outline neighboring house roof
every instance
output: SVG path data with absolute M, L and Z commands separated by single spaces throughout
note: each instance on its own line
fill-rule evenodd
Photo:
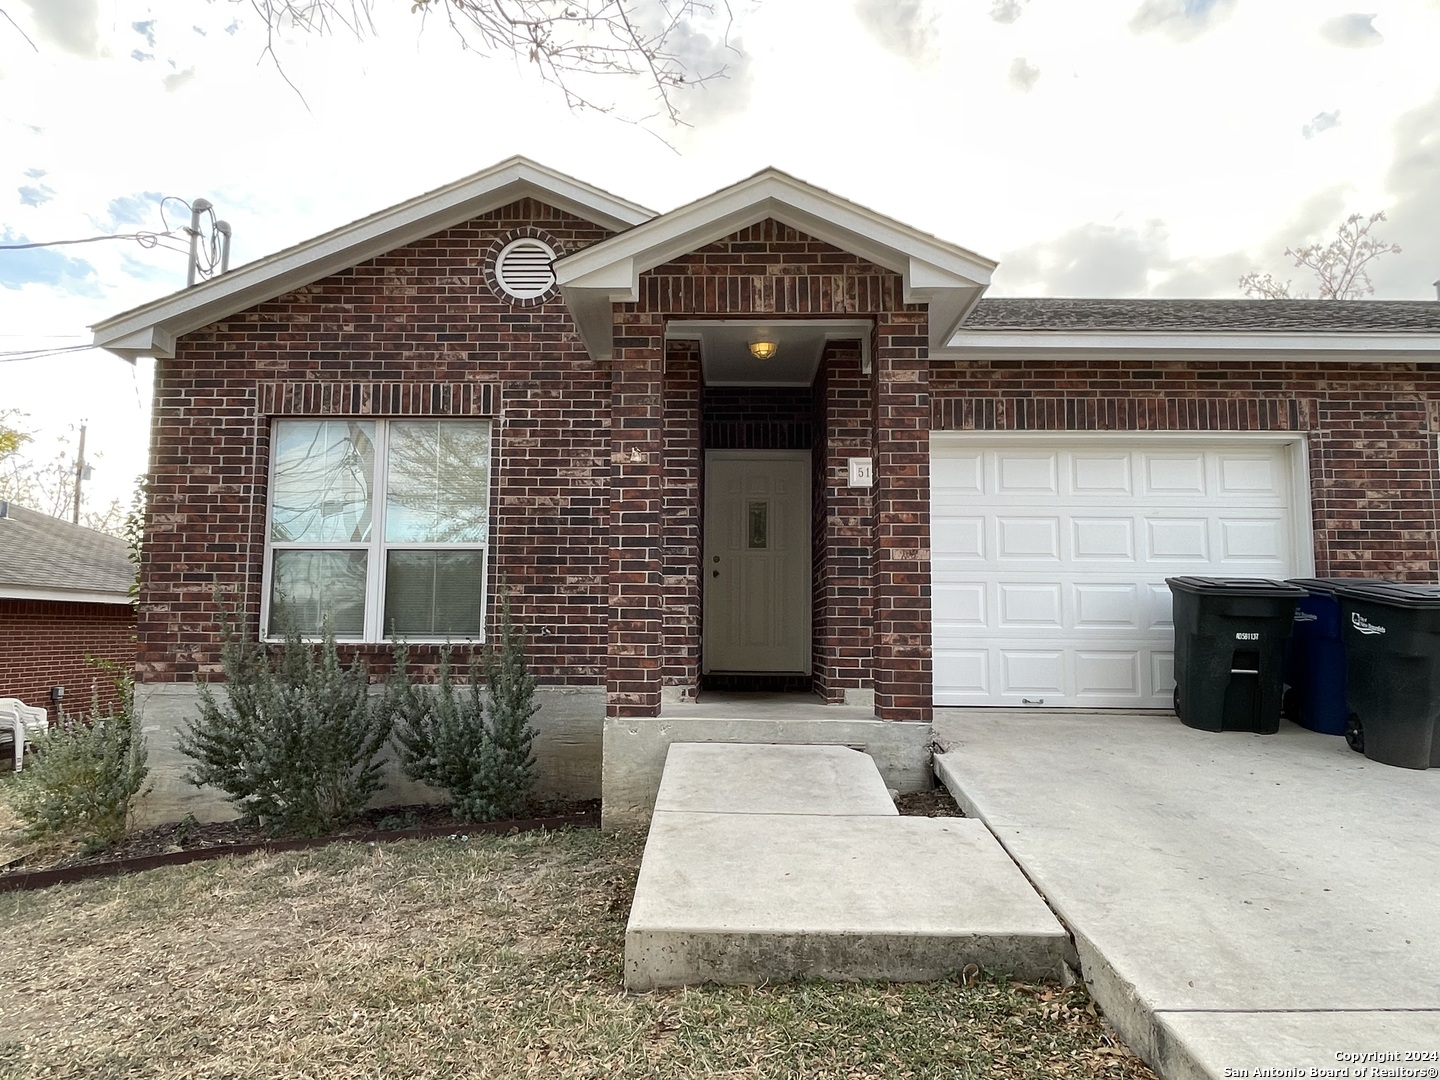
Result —
M 529 196 L 606 228 L 619 231 L 651 218 L 654 212 L 526 159 L 514 157 L 468 177 L 153 302 L 94 324 L 94 344 L 131 361 L 140 356 L 173 357 L 175 339 L 269 300 Z
M 1440 360 L 1440 301 L 1338 301 L 1322 300 L 989 298 L 981 300 L 949 343 L 952 348 L 1043 353 L 1093 350 L 1120 351 L 1257 352 L 1354 358 Z
M 590 354 L 603 360 L 612 354 L 612 303 L 638 301 L 640 274 L 764 220 L 773 219 L 901 275 L 905 302 L 929 304 L 931 349 L 940 351 L 989 283 L 995 262 L 849 201 L 771 167 L 744 180 L 556 261 L 556 278 Z
M 129 591 L 136 574 L 124 540 L 0 500 L 0 581 L 0 597 L 9 598 L 116 604 L 130 603 Z

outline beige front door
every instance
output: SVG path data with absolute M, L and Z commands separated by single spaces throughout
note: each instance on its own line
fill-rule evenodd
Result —
M 704 672 L 807 673 L 811 670 L 811 454 L 807 451 L 709 451 L 706 456 L 703 644 Z

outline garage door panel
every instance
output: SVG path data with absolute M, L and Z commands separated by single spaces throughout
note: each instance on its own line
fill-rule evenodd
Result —
M 996 480 L 995 491 L 1000 494 L 1058 495 L 1059 464 L 1057 455 L 1052 453 L 1016 453 L 1006 452 L 996 454 Z
M 1145 455 L 1143 474 L 1145 482 L 1139 494 L 1144 495 L 1203 497 L 1207 494 L 1206 479 L 1206 466 L 1203 452 L 1181 454 L 1162 454 L 1154 453 Z
M 1003 582 L 998 585 L 999 617 L 996 626 L 1002 630 L 1016 627 L 1064 629 L 1062 594 L 1065 590 L 1061 582 L 1023 584 L 1019 583 Z
M 996 557 L 1001 561 L 1045 560 L 1057 562 L 1060 558 L 1060 521 L 1058 517 L 1031 516 L 1027 517 L 1001 517 L 996 519 L 997 540 L 996 545 Z
M 1065 682 L 1065 653 L 1061 649 L 1043 650 L 1016 648 L 998 649 L 1002 684 L 999 688 L 1001 694 L 1009 697 L 1020 696 L 1049 695 L 1053 697 L 1062 693 Z
M 937 584 L 932 589 L 932 617 L 937 627 L 944 625 L 948 626 L 972 628 L 984 628 L 988 626 L 987 583 L 978 581 L 949 581 Z
M 1144 601 L 1138 584 L 1130 582 L 1100 583 L 1085 582 L 1073 584 L 1075 598 L 1073 626 L 1075 630 L 1121 630 L 1138 632 L 1145 621 Z
M 1133 562 L 1136 554 L 1135 535 L 1136 523 L 1132 515 L 1106 517 L 1071 517 L 1072 556 L 1076 561 L 1096 560 Z
M 1186 444 L 1154 449 L 1133 436 L 1078 447 L 1038 449 L 975 442 L 959 448 L 940 437 L 932 458 L 935 703 L 1017 705 L 1042 701 L 1048 706 L 1169 708 L 1173 686 L 1173 610 L 1165 576 L 1211 573 L 1280 577 L 1305 572 L 1295 564 L 1288 450 L 1283 445 Z
M 1204 517 L 1155 517 L 1146 519 L 1147 548 L 1145 554 L 1150 563 L 1176 562 L 1188 564 L 1209 563 L 1211 550 L 1210 521 Z
M 965 560 L 986 559 L 985 535 L 986 523 L 982 516 L 939 516 L 932 521 L 932 542 L 938 557 L 956 561 Z
M 1070 473 L 1071 494 L 1079 497 L 1090 496 L 1112 497 L 1118 495 L 1128 497 L 1134 494 L 1132 455 L 1127 452 L 1111 452 L 1107 453 L 1072 453 Z
M 1138 703 L 1144 695 L 1141 679 L 1141 654 L 1139 649 L 1108 651 L 1077 649 L 1075 653 L 1075 696 L 1082 699 L 1097 699 L 1128 698 Z

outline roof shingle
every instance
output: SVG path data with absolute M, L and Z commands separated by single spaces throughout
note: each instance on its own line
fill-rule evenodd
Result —
M 1068 331 L 1238 333 L 1440 333 L 1440 301 L 1347 301 L 1315 300 L 983 298 L 962 325 L 962 331 Z

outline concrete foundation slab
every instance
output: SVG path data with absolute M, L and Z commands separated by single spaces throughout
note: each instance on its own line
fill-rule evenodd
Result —
M 654 815 L 626 935 L 626 985 L 633 990 L 709 982 L 748 984 L 800 978 L 918 980 L 942 978 L 971 964 L 1026 979 L 1059 978 L 1072 951 L 1065 931 L 981 823 L 965 819 L 662 812 Z
M 1086 983 L 1129 1044 L 1168 1077 L 1224 1076 L 1226 1068 L 1338 1067 L 1336 1054 L 1367 1050 L 1434 1051 L 1440 1016 L 1440 774 L 1387 767 L 1349 751 L 1343 739 L 1284 724 L 1277 735 L 1198 732 L 1167 716 L 979 715 L 936 716 L 937 736 L 951 749 L 936 758 L 937 770 L 966 812 L 984 820 L 1073 933 Z
M 813 746 L 700 743 L 671 743 L 655 805 L 656 812 L 671 810 L 722 813 L 897 816 L 898 812 L 872 759 L 856 750 L 841 746 Z

